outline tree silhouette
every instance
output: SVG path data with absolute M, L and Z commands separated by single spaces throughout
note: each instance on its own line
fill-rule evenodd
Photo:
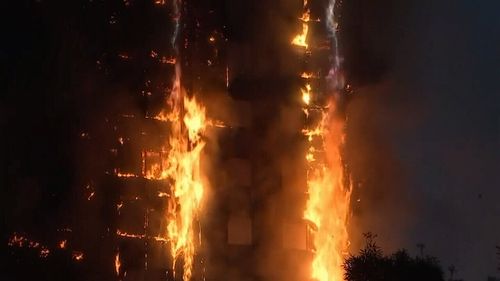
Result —
M 438 260 L 434 257 L 429 256 L 421 257 L 411 257 L 406 250 L 400 250 L 389 256 L 384 256 L 380 247 L 376 245 L 374 239 L 376 236 L 370 233 L 365 234 L 366 244 L 364 248 L 360 251 L 358 255 L 351 255 L 345 262 L 343 266 L 345 271 L 344 279 L 347 281 L 436 281 L 444 281 L 443 273 Z
M 419 247 L 421 257 L 425 256 L 424 255 L 425 244 L 421 243 L 418 243 L 417 246 L 418 249 Z
M 454 265 L 450 265 L 448 268 L 449 272 L 450 272 L 450 276 L 449 280 L 453 280 L 453 277 L 456 270 L 456 267 Z

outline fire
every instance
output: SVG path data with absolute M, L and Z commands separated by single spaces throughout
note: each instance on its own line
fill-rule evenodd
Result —
M 311 266 L 311 278 L 320 281 L 343 281 L 343 272 L 342 265 L 349 242 L 347 228 L 351 192 L 347 183 L 341 156 L 341 149 L 344 139 L 344 122 L 337 117 L 335 100 L 330 93 L 325 93 L 332 96 L 327 103 L 318 103 L 317 99 L 313 99 L 313 93 L 318 95 L 307 82 L 301 90 L 303 104 L 302 109 L 308 120 L 312 112 L 319 113 L 321 118 L 309 127 L 302 129 L 302 133 L 307 139 L 308 146 L 305 155 L 307 166 L 306 172 L 307 178 L 307 188 L 308 198 L 304 212 L 304 219 L 310 222 L 315 232 L 312 239 L 313 251 L 313 258 Z M 292 45 L 309 48 L 307 37 L 309 29 L 310 14 L 305 0 L 303 6 L 305 11 L 301 18 L 302 24 L 302 34 L 297 35 L 292 41 Z M 299 77 L 306 79 L 317 78 L 312 73 L 302 72 Z M 338 69 L 339 65 L 338 53 L 335 53 L 335 59 L 331 69 Z M 334 70 L 329 73 L 339 73 Z M 330 9 L 335 5 L 328 5 Z M 327 14 L 333 16 L 333 12 Z
M 310 12 L 308 9 L 299 19 L 304 22 L 309 22 L 310 20 Z
M 295 36 L 292 41 L 291 44 L 298 46 L 303 47 L 307 49 L 308 47 L 307 38 L 309 30 L 309 26 L 308 23 L 310 20 L 310 12 L 311 11 L 307 10 L 303 13 L 302 17 L 298 18 L 302 21 L 302 33 Z
M 72 257 L 75 261 L 79 261 L 83 260 L 84 256 L 84 254 L 82 252 L 78 251 L 73 251 L 72 253 Z
M 123 178 L 133 178 L 138 177 L 138 175 L 131 173 L 123 173 L 118 170 L 119 169 L 114 169 L 112 173 L 118 177 Z
M 223 127 L 222 122 L 209 120 L 206 118 L 205 109 L 195 98 L 189 98 L 183 89 L 181 83 L 181 64 L 178 56 L 170 58 L 162 56 L 160 62 L 175 65 L 175 76 L 170 94 L 163 109 L 158 115 L 146 117 L 169 124 L 170 134 L 161 151 L 142 151 L 142 169 L 141 174 L 124 173 L 115 169 L 113 174 L 122 178 L 144 178 L 150 180 L 163 180 L 169 186 L 157 194 L 166 204 L 165 222 L 166 230 L 158 236 L 150 236 L 145 234 L 131 234 L 117 229 L 117 236 L 134 239 L 151 239 L 163 243 L 168 243 L 173 260 L 171 267 L 176 275 L 177 262 L 182 258 L 183 264 L 183 281 L 191 280 L 196 249 L 200 241 L 195 225 L 205 191 L 200 168 L 201 156 L 205 143 L 202 134 L 207 126 Z M 180 26 L 179 22 L 180 14 L 179 5 L 181 1 L 174 1 L 175 29 L 171 42 L 178 54 L 177 39 Z M 115 270 L 118 275 L 120 271 L 120 258 L 118 252 L 115 258 Z M 160 57 L 157 52 L 151 51 L 151 57 L 156 59 Z M 217 40 L 212 36 L 208 40 L 213 43 Z M 119 203 L 117 207 L 118 212 L 124 203 Z M 119 139 L 119 143 L 123 145 L 124 139 Z M 157 5 L 165 1 L 155 1 Z
M 30 239 L 16 233 L 14 233 L 12 237 L 9 239 L 8 244 L 11 247 L 23 248 L 27 248 L 39 250 L 39 256 L 42 258 L 46 258 L 50 254 L 50 250 L 39 242 L 31 240 Z
M 117 236 L 118 236 L 126 238 L 133 238 L 142 239 L 146 237 L 146 235 L 144 234 L 132 234 L 125 232 L 122 231 L 118 229 L 116 232 Z
M 303 72 L 302 71 L 301 78 L 308 79 L 312 78 L 316 78 L 313 73 Z
M 332 114 L 331 109 L 323 114 L 323 118 L 319 128 L 315 130 L 317 134 L 310 134 L 309 137 L 319 137 L 322 143 L 320 149 L 324 155 L 321 160 L 316 158 L 314 164 L 309 161 L 308 178 L 307 183 L 309 196 L 304 213 L 304 218 L 312 223 L 317 230 L 314 235 L 313 243 L 314 247 L 314 256 L 312 264 L 312 278 L 321 281 L 343 280 L 342 264 L 348 243 L 348 236 L 346 224 L 349 212 L 350 192 L 344 185 L 345 177 L 341 160 L 340 148 L 343 142 L 343 122 L 331 118 Z M 313 155 L 318 149 L 311 145 L 307 155 Z
M 171 218 L 167 224 L 168 238 L 172 241 L 171 250 L 175 261 L 182 255 L 184 259 L 184 272 L 183 279 L 186 281 L 190 279 L 192 273 L 193 259 L 195 252 L 195 231 L 193 225 L 203 194 L 203 184 L 201 180 L 200 167 L 200 160 L 201 152 L 205 144 L 200 134 L 205 129 L 205 113 L 203 108 L 199 107 L 194 99 L 184 98 L 183 104 L 186 111 L 183 121 L 187 134 L 187 138 L 183 133 L 183 125 L 179 122 L 173 126 L 173 135 L 170 139 L 170 143 L 171 149 L 168 156 L 168 160 L 169 164 L 166 173 L 174 181 L 172 190 L 174 197 L 168 198 L 169 207 L 167 216 Z M 180 209 L 175 206 L 180 205 Z
M 293 39 L 291 43 L 294 45 L 306 48 L 306 49 L 308 48 L 307 37 L 309 29 L 309 27 L 307 23 L 302 23 L 302 33 L 295 36 Z
M 115 271 L 117 275 L 118 277 L 120 273 L 121 262 L 120 259 L 120 254 L 118 251 L 115 257 Z
M 176 59 L 174 58 L 170 58 L 162 57 L 161 62 L 164 64 L 170 64 L 175 65 L 176 63 Z
M 205 145 L 202 134 L 208 124 L 205 113 L 205 109 L 193 98 L 187 98 L 180 87 L 180 66 L 177 65 L 174 87 L 168 100 L 169 112 L 163 114 L 171 123 L 171 133 L 168 143 L 169 149 L 160 174 L 161 178 L 170 179 L 172 183 L 171 190 L 171 196 L 161 196 L 167 201 L 167 239 L 170 243 L 172 257 L 174 261 L 173 268 L 179 258 L 183 256 L 183 280 L 187 281 L 191 279 L 195 252 L 198 243 L 194 226 L 202 201 L 204 190 L 200 168 L 201 153 Z
M 305 89 L 301 89 L 302 94 L 302 98 L 303 102 L 307 105 L 309 105 L 311 100 L 311 86 L 308 84 L 307 83 Z
M 67 240 L 62 240 L 61 242 L 60 240 L 59 247 L 60 249 L 64 249 L 66 248 Z

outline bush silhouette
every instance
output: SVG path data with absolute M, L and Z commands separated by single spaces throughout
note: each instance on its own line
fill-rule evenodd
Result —
M 361 249 L 358 255 L 352 255 L 345 261 L 343 266 L 345 271 L 344 279 L 347 281 L 436 281 L 444 281 L 443 272 L 437 259 L 431 256 L 419 257 L 411 257 L 405 249 L 399 250 L 389 256 L 385 256 L 379 246 L 377 246 L 374 240 L 375 236 L 369 233 L 365 234 L 366 242 L 365 248 Z

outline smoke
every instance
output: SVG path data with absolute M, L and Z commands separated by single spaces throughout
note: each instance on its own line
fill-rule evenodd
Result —
M 404 165 L 405 160 L 396 147 L 400 140 L 394 138 L 404 137 L 405 133 L 417 124 L 413 120 L 418 120 L 418 112 L 411 112 L 415 109 L 387 106 L 387 100 L 398 94 L 392 82 L 388 79 L 378 84 L 356 89 L 355 97 L 351 99 L 347 109 L 348 120 L 346 134 L 346 162 L 348 163 L 353 181 L 352 208 L 352 218 L 350 223 L 351 252 L 357 252 L 358 248 L 364 245 L 362 233 L 371 232 L 378 235 L 380 244 L 384 249 L 393 250 L 405 245 L 407 232 L 412 225 L 414 218 L 414 205 L 409 188 L 408 167 Z
M 339 24 L 340 36 L 340 46 L 347 83 L 353 87 L 354 92 L 349 98 L 346 110 L 347 117 L 345 159 L 349 167 L 353 181 L 352 208 L 352 217 L 350 223 L 351 252 L 355 253 L 364 244 L 362 232 L 373 232 L 379 236 L 378 242 L 384 249 L 391 250 L 407 245 L 408 232 L 413 224 L 415 212 L 414 202 L 409 186 L 411 179 L 407 177 L 411 168 L 406 165 L 405 160 L 399 149 L 406 132 L 415 126 L 419 126 L 423 119 L 422 103 L 413 98 L 413 93 L 401 86 L 402 75 L 394 71 L 402 62 L 403 57 L 399 50 L 406 42 L 400 39 L 404 34 L 403 29 L 406 23 L 405 16 L 401 11 L 406 11 L 410 5 L 387 0 L 383 3 L 374 3 L 367 1 L 358 0 L 344 2 L 341 7 L 341 19 Z
M 355 93 L 348 107 L 347 157 L 355 180 L 359 180 L 361 185 L 355 187 L 353 214 L 354 233 L 371 231 L 379 235 L 378 242 L 388 250 L 403 246 L 415 252 L 417 242 L 426 244 L 426 253 L 438 256 L 445 268 L 452 263 L 461 268 L 460 277 L 467 279 L 485 278 L 484 273 L 493 271 L 494 261 L 492 251 L 499 225 L 490 219 L 498 213 L 498 205 L 489 198 L 497 197 L 497 190 L 492 188 L 498 180 L 491 172 L 498 164 L 498 154 L 494 144 L 498 109 L 493 93 L 498 92 L 492 75 L 494 67 L 491 58 L 497 44 L 490 30 L 498 29 L 498 22 L 487 6 L 477 6 L 467 1 L 459 1 L 452 7 L 441 1 L 359 1 L 344 1 L 341 46 L 343 50 L 348 80 L 354 85 Z

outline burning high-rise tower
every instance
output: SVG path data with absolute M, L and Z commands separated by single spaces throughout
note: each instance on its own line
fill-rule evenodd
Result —
M 125 1 L 118 3 L 91 3 L 87 8 L 106 15 L 106 29 L 98 34 L 103 46 L 96 47 L 95 73 L 98 78 L 95 96 L 95 114 L 82 122 L 78 143 L 79 159 L 78 191 L 81 196 L 74 206 L 80 219 L 64 223 L 57 238 L 58 252 L 71 251 L 72 259 L 83 267 L 80 271 L 84 280 L 310 280 L 327 281 L 340 280 L 342 274 L 340 266 L 347 243 L 346 223 L 349 204 L 348 182 L 342 160 L 344 87 L 336 35 L 335 3 L 306 2 L 288 3 L 217 1 Z M 13 236 L 12 245 L 30 244 L 17 236 Z M 36 246 L 46 256 L 49 247 Z M 100 26 L 90 26 L 91 32 Z

